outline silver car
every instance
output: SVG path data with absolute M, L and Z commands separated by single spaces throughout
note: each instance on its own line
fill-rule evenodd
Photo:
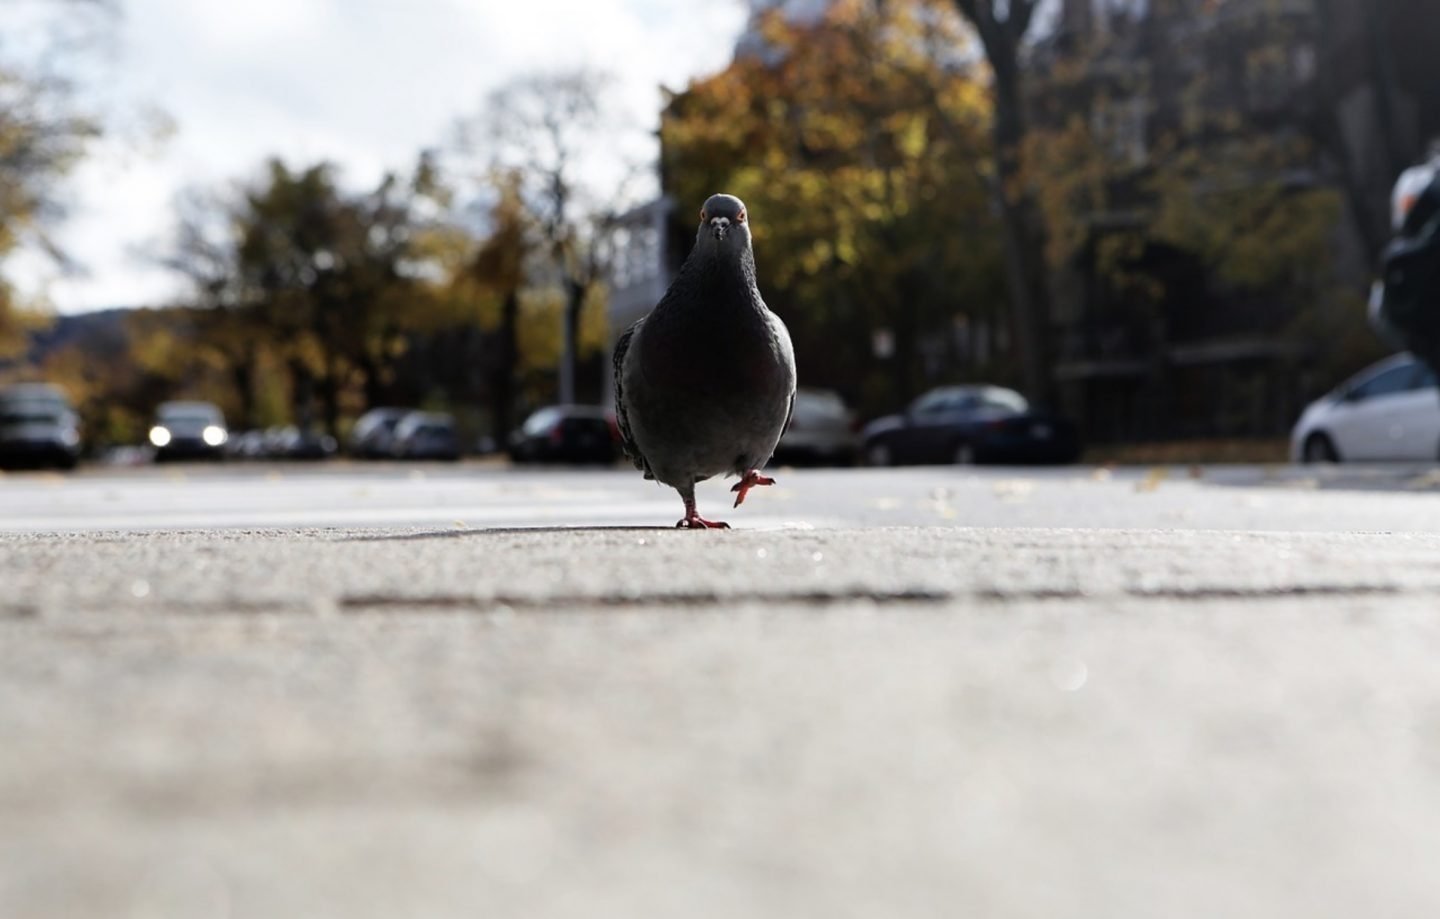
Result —
M 79 421 L 66 396 L 58 387 L 42 383 L 15 384 L 0 391 L 0 466 L 53 466 L 68 469 L 77 465 L 81 450 Z
M 1408 354 L 1400 354 L 1369 367 L 1306 408 L 1291 433 L 1291 456 L 1295 462 L 1393 461 L 1434 461 L 1440 457 L 1440 393 L 1432 370 Z
M 859 451 L 858 425 L 855 417 L 837 393 L 822 389 L 800 388 L 796 393 L 794 408 L 790 423 L 776 448 L 775 461 L 798 463 L 810 462 L 847 465 L 853 463 Z

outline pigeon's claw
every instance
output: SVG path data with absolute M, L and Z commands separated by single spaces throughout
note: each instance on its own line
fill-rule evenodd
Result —
M 700 517 L 694 510 L 690 510 L 684 518 L 677 522 L 676 528 L 703 529 L 730 529 L 729 524 L 725 522 L 708 520 Z
M 752 469 L 745 473 L 740 482 L 731 487 L 731 491 L 738 493 L 733 506 L 737 507 L 741 505 L 750 489 L 757 486 L 767 486 L 775 484 L 775 479 L 760 475 L 757 470 Z

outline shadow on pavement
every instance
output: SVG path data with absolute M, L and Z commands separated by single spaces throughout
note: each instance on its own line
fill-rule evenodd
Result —
M 578 525 L 574 526 L 559 525 L 553 526 L 509 527 L 480 527 L 427 531 L 398 534 L 391 533 L 371 535 L 357 535 L 343 538 L 338 542 L 367 542 L 414 541 L 440 539 L 455 539 L 541 533 L 555 533 L 576 532 L 649 533 L 673 531 L 681 528 L 670 526 L 610 525 Z

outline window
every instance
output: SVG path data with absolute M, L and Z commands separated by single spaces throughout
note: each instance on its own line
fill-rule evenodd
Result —
M 1029 407 L 1025 398 L 1018 393 L 1011 390 L 999 388 L 992 388 L 985 391 L 982 398 L 984 406 L 988 408 L 995 408 L 1018 413 L 1026 412 Z
M 1413 389 L 1419 373 L 1417 365 L 1413 363 L 1406 363 L 1381 372 L 1352 389 L 1349 395 L 1351 399 L 1362 400 L 1397 394 Z
M 926 415 L 938 414 L 951 408 L 955 398 L 955 392 L 951 390 L 934 390 L 918 398 L 912 405 L 911 409 L 915 414 Z
M 522 426 L 523 433 L 529 436 L 537 436 L 546 432 L 560 420 L 560 412 L 554 408 L 548 408 L 535 412 Z

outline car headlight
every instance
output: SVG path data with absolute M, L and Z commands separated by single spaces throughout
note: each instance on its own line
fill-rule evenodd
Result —
M 162 426 L 157 425 L 150 430 L 149 434 L 149 438 L 152 444 L 157 447 L 163 447 L 169 444 L 172 438 L 169 430 Z
M 221 427 L 214 425 L 210 425 L 205 427 L 202 433 L 202 438 L 206 444 L 213 447 L 217 447 L 222 445 L 227 441 L 228 437 L 227 432 Z

